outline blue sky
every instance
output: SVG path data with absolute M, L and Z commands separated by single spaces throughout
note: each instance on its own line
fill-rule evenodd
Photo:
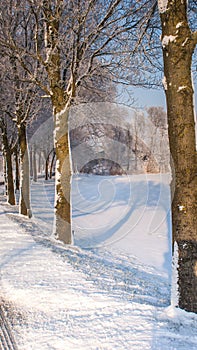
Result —
M 166 108 L 165 94 L 163 89 L 157 90 L 152 89 L 136 88 L 132 88 L 132 89 L 134 96 L 134 97 L 137 101 L 137 106 L 144 108 L 144 107 L 148 106 L 163 106 L 165 110 Z M 195 87 L 195 108 L 197 112 L 197 84 Z
M 162 106 L 166 109 L 165 95 L 163 89 L 158 90 L 154 89 L 134 88 L 132 89 L 134 96 L 134 97 L 137 101 L 137 104 L 138 106 L 144 108 L 142 107 L 158 106 Z

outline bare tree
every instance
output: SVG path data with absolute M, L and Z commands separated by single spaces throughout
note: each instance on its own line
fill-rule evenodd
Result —
M 142 134 L 144 131 L 144 125 L 145 127 L 144 117 L 143 113 L 138 113 L 136 112 L 133 117 L 131 123 L 131 127 L 133 138 L 133 148 L 132 150 L 135 156 L 135 172 L 139 171 L 138 170 L 138 160 L 140 159 L 139 155 L 139 151 L 140 143 L 143 137 L 142 138 Z
M 167 126 L 167 116 L 165 111 L 163 107 L 161 106 L 154 106 L 147 108 L 147 110 L 148 116 L 151 121 L 155 126 L 158 129 L 166 130 Z
M 169 152 L 169 146 L 167 128 L 167 114 L 163 107 L 159 106 L 154 106 L 147 108 L 148 119 L 150 122 L 146 125 L 148 133 L 150 134 L 150 140 L 148 144 L 150 151 L 156 158 L 158 163 L 159 171 L 161 172 L 165 172 L 169 171 L 169 165 L 170 161 Z
M 173 240 L 174 245 L 178 253 L 178 306 L 188 311 L 197 312 L 197 228 L 196 224 L 197 212 L 197 180 L 196 176 L 197 172 L 196 152 L 195 129 L 193 95 L 193 89 L 191 73 L 192 57 L 197 41 L 197 32 L 191 29 L 187 15 L 188 5 L 186 0 L 173 0 L 171 1 L 158 1 L 159 8 L 162 27 L 162 41 L 164 68 L 164 86 L 166 95 L 169 132 L 170 151 L 172 156 L 173 162 L 172 167 L 174 171 L 174 194 L 172 191 L 172 218 Z

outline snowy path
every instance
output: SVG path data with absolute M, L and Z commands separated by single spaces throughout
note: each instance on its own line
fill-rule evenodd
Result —
M 142 263 L 130 254 L 114 252 L 107 247 L 90 249 L 86 249 L 74 247 L 67 248 L 50 237 L 50 228 L 47 232 L 47 220 L 41 225 L 42 217 L 28 220 L 15 214 L 13 209 L 7 205 L 0 207 L 1 244 L 0 249 L 1 279 L 1 293 L 3 297 L 12 307 L 12 319 L 13 329 L 20 350 L 112 350 L 116 349 L 123 350 L 188 350 L 197 348 L 197 316 L 168 307 L 170 300 L 169 284 L 165 274 L 155 268 Z M 48 208 L 45 204 L 44 210 L 49 214 Z M 38 203 L 41 210 L 41 199 Z M 42 192 L 38 184 L 40 195 Z
M 18 229 L 18 225 L 6 220 L 2 214 L 0 220 L 4 241 L 4 249 L 1 248 L 2 266 L 1 279 L 3 295 L 7 298 L 24 313 L 24 325 L 17 325 L 16 329 L 23 328 L 22 338 L 18 337 L 19 349 L 113 349 L 117 348 L 137 349 L 144 344 L 141 348 L 146 349 L 146 344 L 150 342 L 152 331 L 150 320 L 154 318 L 154 308 L 150 306 L 140 305 L 109 296 L 101 290 L 97 289 L 93 282 L 87 280 L 83 272 L 77 272 L 66 260 L 67 251 L 61 248 L 61 257 L 42 244 L 34 241 L 30 236 Z M 145 317 L 141 319 L 142 306 Z M 146 330 L 146 339 L 144 339 L 143 329 Z M 62 249 L 66 258 L 63 259 Z

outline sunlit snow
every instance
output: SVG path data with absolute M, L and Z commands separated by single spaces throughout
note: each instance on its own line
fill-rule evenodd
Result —
M 170 36 L 165 35 L 162 40 L 162 45 L 164 48 L 170 44 L 168 43 L 175 41 L 177 37 L 178 36 L 168 35 Z
M 72 187 L 73 219 L 75 245 L 67 247 L 52 237 L 53 217 L 54 182 L 41 179 L 31 185 L 33 218 L 29 220 L 17 214 L 17 207 L 8 206 L 1 195 L 0 215 L 1 239 L 1 295 L 5 304 L 19 350 L 88 350 L 112 350 L 116 349 L 133 350 L 142 350 L 146 349 L 157 350 L 182 349 L 186 350 L 197 349 L 197 316 L 179 309 L 170 304 L 171 295 L 171 263 L 170 182 L 170 175 L 149 175 L 121 176 L 110 177 L 78 175 L 73 177 Z
M 158 0 L 158 5 L 159 11 L 160 13 L 164 13 L 167 9 L 168 4 L 168 0 Z

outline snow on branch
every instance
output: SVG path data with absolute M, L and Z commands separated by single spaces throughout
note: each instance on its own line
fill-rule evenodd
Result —
M 167 81 L 165 76 L 164 75 L 162 82 L 165 90 L 167 91 Z
M 162 13 L 166 12 L 168 5 L 168 0 L 158 0 L 158 4 L 159 12 Z
M 177 36 L 170 35 L 168 36 L 165 35 L 163 38 L 162 42 L 162 46 L 165 48 L 168 44 L 169 46 L 169 42 L 177 41 L 176 40 Z
M 177 91 L 178 92 L 180 92 L 187 89 L 189 88 L 186 86 L 180 86 Z

